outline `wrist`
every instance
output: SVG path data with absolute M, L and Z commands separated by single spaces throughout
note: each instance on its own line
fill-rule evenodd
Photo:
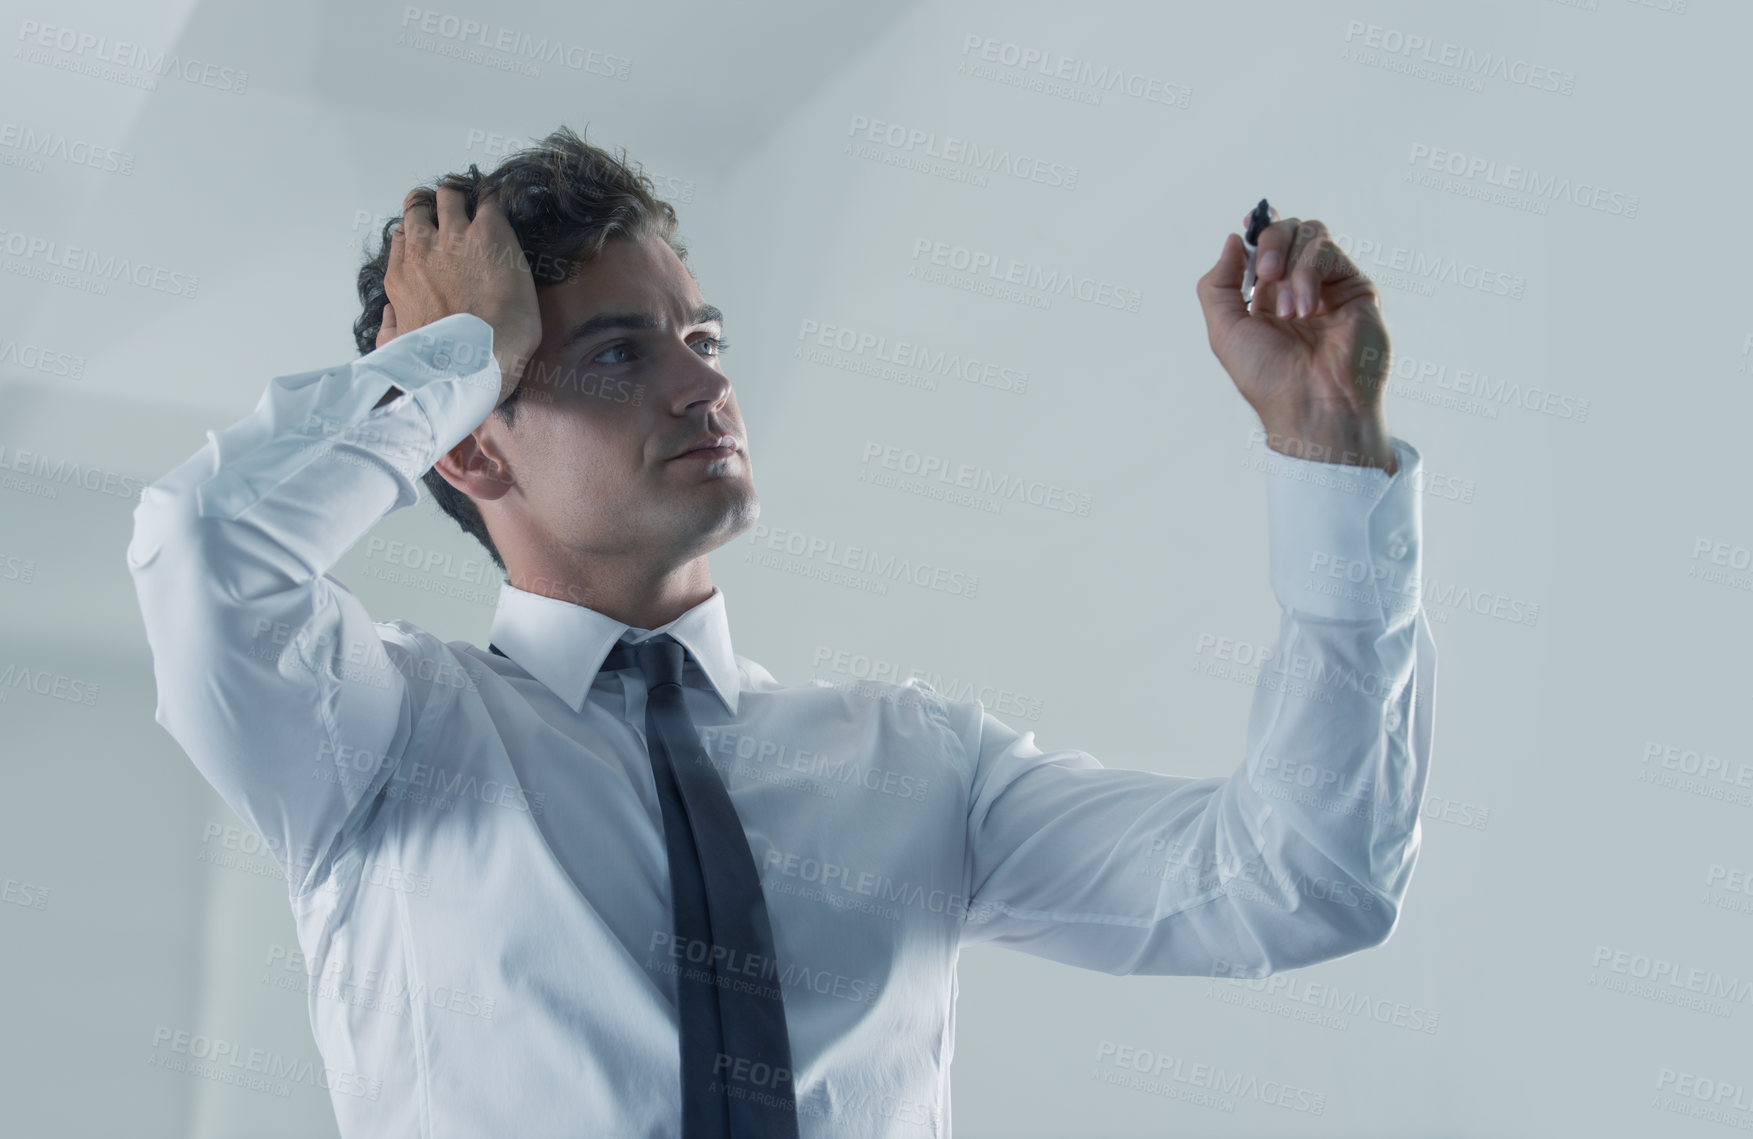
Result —
M 1276 421 L 1263 424 L 1267 446 L 1274 451 L 1296 458 L 1333 464 L 1376 467 L 1392 475 L 1396 469 L 1394 452 L 1384 417 L 1379 413 L 1365 417 L 1344 414 L 1330 415 L 1308 415 L 1294 422 Z
M 501 380 L 501 388 L 495 407 L 507 400 L 521 381 L 525 369 L 530 359 L 530 353 L 513 348 L 494 348 L 493 357 L 499 369 Z

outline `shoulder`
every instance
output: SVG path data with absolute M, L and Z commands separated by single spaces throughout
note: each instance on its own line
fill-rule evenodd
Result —
M 472 689 L 478 669 L 472 668 L 467 653 L 473 646 L 461 641 L 446 643 L 427 630 L 406 620 L 373 621 L 384 658 L 375 660 L 363 659 L 362 664 L 392 668 L 401 675 L 418 703 L 422 703 L 438 689 Z M 350 656 L 355 653 L 355 646 L 342 646 L 343 651 Z
M 738 655 L 737 661 L 744 678 L 744 695 L 749 699 L 784 704 L 789 712 L 868 724 L 871 731 L 882 735 L 927 733 L 947 737 L 946 743 L 963 758 L 967 752 L 969 737 L 965 733 L 980 723 L 981 707 L 976 699 L 951 700 L 922 678 L 911 677 L 898 681 L 867 679 L 826 680 L 816 676 L 793 684 L 780 684 L 765 667 Z

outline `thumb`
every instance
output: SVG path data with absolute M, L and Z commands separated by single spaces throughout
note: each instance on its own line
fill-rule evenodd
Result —
M 1207 324 L 1209 337 L 1213 347 L 1226 341 L 1235 325 L 1250 315 L 1240 293 L 1245 265 L 1245 249 L 1241 236 L 1231 232 L 1226 237 L 1219 259 L 1197 283 L 1197 292 Z

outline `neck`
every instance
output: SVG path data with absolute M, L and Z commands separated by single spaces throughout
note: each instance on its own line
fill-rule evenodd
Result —
M 533 564 L 507 559 L 507 581 L 518 589 L 583 606 L 635 628 L 656 629 L 705 601 L 714 592 L 707 555 L 702 554 L 680 565 L 658 566 L 623 564 L 612 558 L 593 557 L 589 565 L 554 566 L 544 562 Z

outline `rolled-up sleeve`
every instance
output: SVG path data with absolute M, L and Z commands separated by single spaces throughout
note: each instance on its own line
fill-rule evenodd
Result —
M 948 705 L 952 734 L 972 775 L 968 821 L 968 916 L 961 933 L 964 944 L 989 943 L 1108 973 L 1257 976 L 1326 960 L 1382 943 L 1396 926 L 1421 841 L 1419 816 L 1431 755 L 1436 656 L 1421 601 L 1421 456 L 1396 438 L 1396 473 L 1270 455 L 1267 465 L 1271 587 L 1282 609 L 1279 635 L 1258 672 L 1242 766 L 1228 777 L 1199 779 L 1104 767 L 1084 750 L 1044 751 L 971 700 Z M 1163 722 L 1164 748 L 1172 747 L 1173 723 Z
M 142 491 L 127 557 L 152 655 L 157 691 L 156 717 L 221 796 L 276 855 L 295 893 L 308 888 L 350 834 L 414 735 L 438 670 L 420 660 L 445 651 L 432 638 L 400 622 L 379 625 L 328 570 L 385 514 L 418 501 L 417 481 L 438 457 L 486 420 L 501 387 L 488 324 L 473 315 L 458 314 L 409 332 L 350 364 L 271 380 L 252 413 L 209 437 L 199 451 Z M 394 385 L 404 393 L 380 408 L 374 405 Z

